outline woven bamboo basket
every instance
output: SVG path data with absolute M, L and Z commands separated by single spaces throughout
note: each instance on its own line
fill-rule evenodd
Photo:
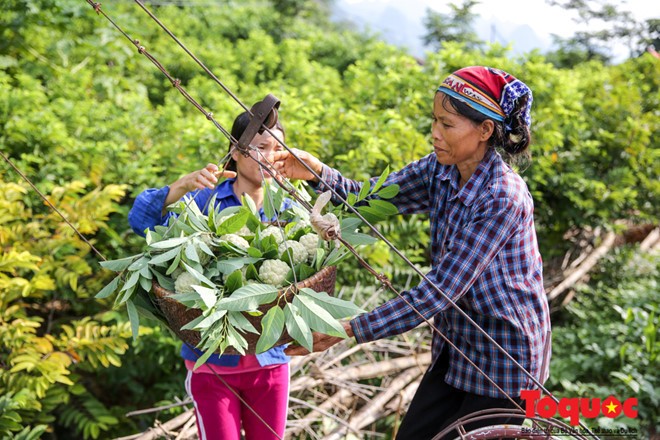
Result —
M 152 290 L 158 305 L 168 321 L 170 329 L 183 341 L 192 347 L 196 347 L 200 341 L 200 335 L 198 331 L 188 330 L 181 330 L 182 326 L 201 315 L 201 310 L 190 308 L 168 297 L 174 293 L 165 289 L 154 281 L 152 285 Z M 312 276 L 295 284 L 284 288 L 280 290 L 280 297 L 284 295 L 290 301 L 300 288 L 310 288 L 316 291 L 323 291 L 331 295 L 334 293 L 336 277 L 336 266 L 330 266 L 322 269 Z M 246 332 L 243 336 L 248 342 L 247 354 L 254 354 L 256 350 L 256 345 L 260 335 Z M 257 330 L 261 330 L 261 316 L 253 316 L 244 312 L 245 316 Z M 294 341 L 285 330 L 275 345 L 282 345 Z M 278 301 L 273 301 L 258 308 L 264 314 L 272 307 L 276 305 Z M 223 354 L 238 354 L 238 352 L 230 346 Z

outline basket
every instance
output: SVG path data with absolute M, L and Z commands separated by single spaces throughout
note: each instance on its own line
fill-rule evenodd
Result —
M 154 281 L 152 285 L 152 290 L 157 304 L 166 318 L 170 328 L 180 339 L 192 347 L 196 347 L 200 341 L 200 335 L 198 331 L 190 330 L 181 330 L 182 326 L 201 315 L 201 309 L 189 308 L 177 301 L 168 297 L 174 293 L 165 289 Z M 336 266 L 327 266 L 312 276 L 295 284 L 281 289 L 279 293 L 279 297 L 286 295 L 287 300 L 291 300 L 298 290 L 304 288 L 310 288 L 316 291 L 323 291 L 331 295 L 334 293 L 336 277 Z M 256 354 L 256 345 L 260 335 L 252 333 L 242 334 L 248 343 L 246 354 Z M 261 316 L 253 316 L 244 312 L 245 316 L 257 330 L 261 330 Z M 282 345 L 294 341 L 285 329 L 280 339 L 276 342 L 275 346 Z M 277 300 L 261 306 L 257 309 L 264 314 L 273 306 L 277 305 Z M 228 347 L 223 354 L 240 354 L 232 347 Z

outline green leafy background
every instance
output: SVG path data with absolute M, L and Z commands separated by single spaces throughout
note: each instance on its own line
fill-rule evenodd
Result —
M 498 44 L 475 50 L 450 42 L 421 62 L 399 49 L 328 21 L 322 2 L 278 2 L 278 8 L 257 0 L 212 7 L 154 7 L 156 15 L 248 106 L 271 92 L 282 100 L 281 113 L 290 146 L 308 150 L 352 178 L 362 180 L 389 167 L 394 170 L 430 152 L 430 114 L 433 94 L 440 80 L 459 67 L 475 64 L 497 66 L 524 80 L 534 90 L 532 163 L 521 171 L 534 197 L 537 232 L 546 266 L 553 265 L 573 244 L 564 238 L 567 232 L 598 227 L 617 230 L 619 221 L 657 223 L 660 191 L 659 107 L 660 63 L 648 53 L 613 66 L 590 60 L 568 69 L 556 67 L 537 51 L 516 57 Z M 224 156 L 228 144 L 223 135 L 196 110 L 136 48 L 83 0 L 7 0 L 0 15 L 0 148 L 108 260 L 139 253 L 143 242 L 129 228 L 126 218 L 134 197 L 146 187 L 159 187 Z M 99 258 L 4 161 L 0 161 L 0 436 L 4 438 L 109 438 L 133 433 L 150 425 L 150 417 L 124 417 L 127 411 L 175 401 L 183 395 L 184 366 L 177 354 L 180 343 L 160 327 L 143 323 L 133 343 L 125 309 L 112 310 L 112 299 L 96 301 L 93 297 L 114 275 L 99 266 Z M 658 418 L 658 256 L 639 256 L 624 245 L 580 289 L 576 302 L 553 315 L 555 334 L 550 390 L 560 395 L 636 395 L 640 401 L 640 418 L 589 421 L 594 424 L 632 424 L 643 432 L 653 432 Z M 129 2 L 104 2 L 102 9 L 151 52 L 225 128 L 242 109 L 181 50 L 144 12 Z M 379 230 L 421 268 L 429 267 L 427 218 L 415 216 L 379 224 Z M 364 258 L 402 287 L 418 279 L 381 241 L 365 250 Z M 377 285 L 371 275 L 345 263 L 339 271 L 338 286 Z

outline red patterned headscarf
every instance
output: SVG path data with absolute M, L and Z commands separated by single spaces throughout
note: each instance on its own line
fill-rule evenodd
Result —
M 531 125 L 531 115 L 532 93 L 528 86 L 511 75 L 501 70 L 482 66 L 472 66 L 458 70 L 447 77 L 436 91 L 444 93 L 461 101 L 483 114 L 495 120 L 504 122 L 514 109 L 516 101 L 523 96 L 528 95 L 527 104 L 523 112 L 522 118 L 527 125 Z

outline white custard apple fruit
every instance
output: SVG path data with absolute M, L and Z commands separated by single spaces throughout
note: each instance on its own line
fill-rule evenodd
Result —
M 174 288 L 175 292 L 180 293 L 189 293 L 196 292 L 191 285 L 198 285 L 199 281 L 193 275 L 188 272 L 183 272 L 177 277 L 175 281 Z
M 306 227 L 311 227 L 311 222 L 307 219 L 300 219 L 291 229 L 288 233 L 292 235 L 296 233 L 297 231 Z
M 254 234 L 248 227 L 244 225 L 240 230 L 235 233 L 235 234 L 240 236 L 242 237 L 249 236 L 253 236 Z
M 232 244 L 237 247 L 244 249 L 248 249 L 250 247 L 248 242 L 242 237 L 236 234 L 226 234 L 221 236 L 220 235 L 220 240 L 223 240 L 228 242 Z
M 289 265 L 283 261 L 279 260 L 264 260 L 259 270 L 259 277 L 264 283 L 279 287 L 285 284 L 286 276 L 290 269 Z
M 262 239 L 268 236 L 274 236 L 278 245 L 284 241 L 284 231 L 277 226 L 273 225 L 270 225 L 261 231 L 260 235 Z
M 297 241 L 293 240 L 287 240 L 278 246 L 278 251 L 281 257 L 284 257 L 284 255 L 289 254 L 289 261 L 294 265 L 306 262 L 308 258 L 308 253 L 304 245 Z
M 319 245 L 319 236 L 315 233 L 309 233 L 300 237 L 299 241 L 305 248 L 308 254 L 308 257 L 311 261 L 316 255 L 316 251 Z

